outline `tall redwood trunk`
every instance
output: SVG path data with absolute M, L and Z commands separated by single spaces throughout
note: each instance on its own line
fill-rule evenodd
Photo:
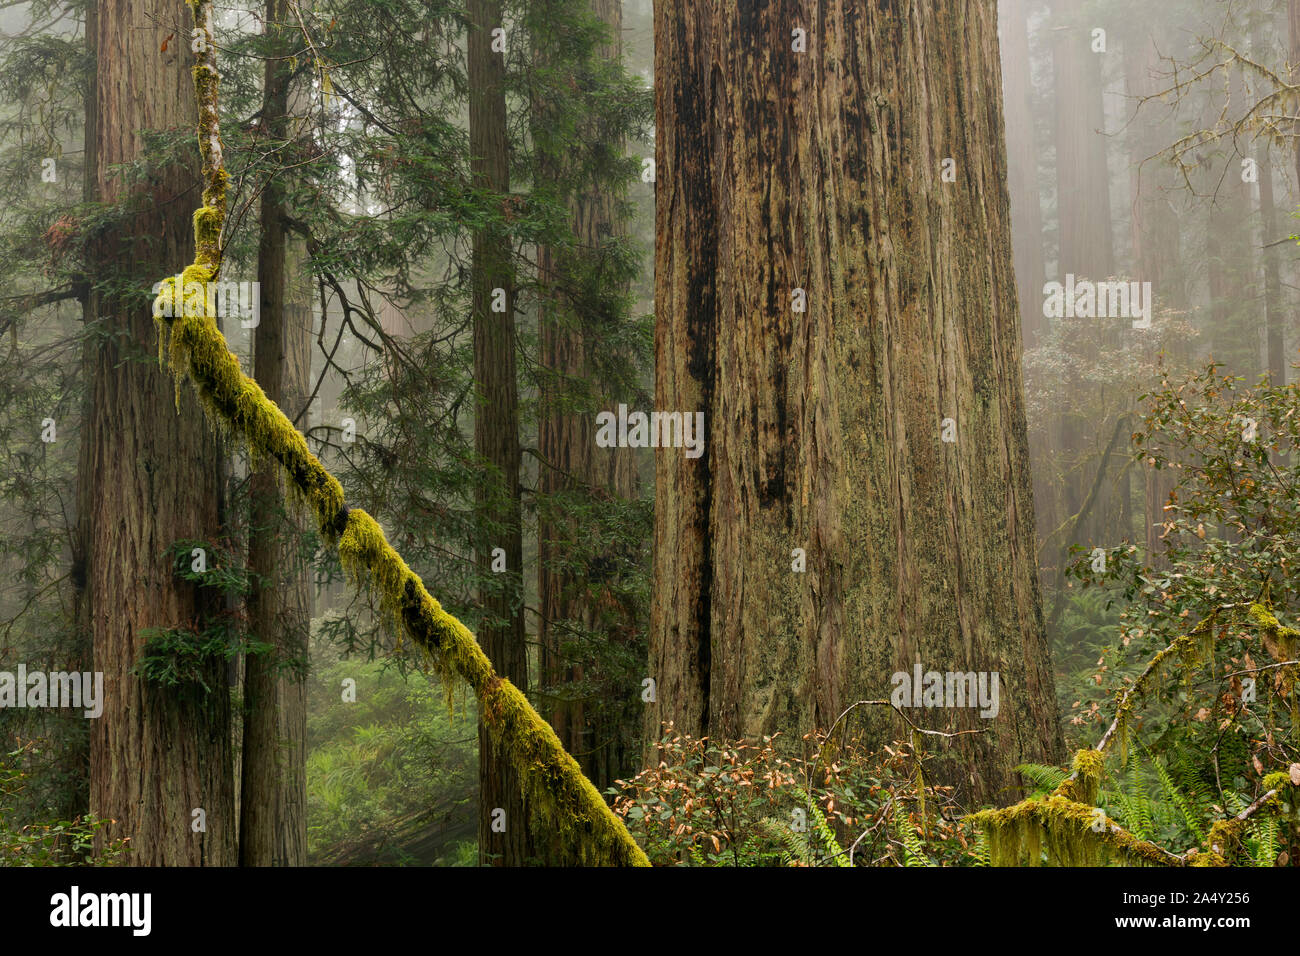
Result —
M 1278 236 L 1278 211 L 1275 203 L 1274 170 L 1268 141 L 1259 141 L 1256 145 L 1256 159 L 1258 167 L 1261 233 L 1261 254 L 1263 261 L 1265 300 L 1265 368 L 1274 384 L 1285 384 L 1287 380 L 1287 357 L 1285 351 L 1285 321 L 1282 294 L 1280 255 L 1281 249 L 1276 243 L 1285 236 Z M 1257 58 L 1264 56 L 1268 46 L 1262 23 L 1257 26 L 1252 39 L 1252 45 Z
M 1173 201 L 1185 195 L 1180 177 L 1157 156 L 1177 135 L 1158 101 L 1137 105 L 1143 98 L 1153 96 L 1162 88 L 1159 46 L 1161 38 L 1158 17 L 1142 17 L 1130 34 L 1126 34 L 1124 53 L 1126 91 L 1138 115 L 1129 127 L 1129 195 L 1132 253 L 1132 276 L 1137 281 L 1150 282 L 1153 295 L 1163 307 L 1186 309 L 1188 304 L 1182 276 L 1182 242 Z M 1142 467 L 1144 531 L 1136 538 L 1144 543 L 1148 562 L 1162 566 L 1164 508 L 1177 476 L 1171 469 L 1157 469 L 1143 463 Z M 1187 360 L 1186 346 L 1175 345 L 1164 362 L 1177 364 Z M 1153 343 L 1147 352 L 1147 360 L 1154 368 L 1160 358 Z
M 1100 282 L 1115 273 L 1115 266 L 1103 100 L 1102 53 L 1093 52 L 1092 22 L 1074 0 L 1056 0 L 1053 11 L 1053 55 L 1055 90 L 1057 211 L 1059 232 L 1057 278 L 1064 283 L 1067 275 Z M 1058 447 L 1051 452 L 1061 472 L 1060 497 L 1053 512 L 1058 523 L 1081 512 L 1096 473 L 1096 424 L 1090 412 L 1095 402 L 1081 397 L 1102 387 L 1092 382 L 1067 380 L 1061 383 L 1067 394 L 1076 398 L 1073 409 L 1067 400 L 1056 423 Z M 1073 542 L 1084 543 L 1108 537 L 1099 511 L 1075 527 Z M 1077 328 L 1091 321 L 1094 334 L 1119 333 L 1123 320 L 1066 318 L 1053 321 Z M 1096 351 L 1089 347 L 1079 351 L 1083 360 L 1096 360 Z M 1058 569 L 1057 587 L 1065 586 Z M 1095 341 L 1085 334 L 1084 342 Z
M 1112 275 L 1115 269 L 1102 89 L 1101 54 L 1093 52 L 1088 20 L 1077 17 L 1078 7 L 1070 0 L 1057 0 L 1055 8 L 1053 54 L 1055 85 L 1057 201 L 1059 222 L 1059 278 L 1063 281 L 1066 273 L 1097 281 Z
M 1266 144 L 1261 144 L 1256 151 L 1259 180 L 1265 303 L 1265 368 L 1274 384 L 1285 384 L 1287 380 L 1287 359 L 1284 343 L 1284 319 L 1278 246 L 1272 245 L 1285 236 L 1279 236 L 1278 231 L 1273 179 L 1274 171 Z
M 655 10 L 657 101 L 656 408 L 705 414 L 708 446 L 698 459 L 671 448 L 658 450 L 651 675 L 659 680 L 654 716 L 691 733 L 728 737 L 826 728 L 853 700 L 890 697 L 892 673 L 913 670 L 998 672 L 1001 707 L 995 719 L 981 719 L 974 708 L 913 710 L 918 725 L 989 731 L 958 738 L 950 780 L 979 799 L 1006 800 L 1016 762 L 1056 757 L 1061 745 L 1038 590 L 1020 361 L 1021 338 L 1012 258 L 995 8 L 982 0 L 943 0 L 905 5 L 834 0 L 811 8 L 794 0 L 735 6 L 664 0 Z M 908 734 L 902 722 L 878 707 L 862 721 L 877 743 Z M 806 30 L 807 53 L 792 52 L 793 28 Z M 807 572 L 791 571 L 794 548 L 806 549 Z M 794 289 L 806 293 L 806 312 L 792 310 Z M 941 180 L 947 158 L 955 160 L 956 182 Z M 947 418 L 955 420 L 955 443 L 941 440 Z
M 1199 189 L 1208 196 L 1205 267 L 1210 305 L 1210 344 L 1214 360 L 1226 364 L 1228 373 L 1245 376 L 1253 383 L 1263 368 L 1258 301 L 1260 279 L 1255 251 L 1258 245 L 1251 221 L 1252 187 L 1242 179 L 1242 157 L 1230 136 L 1205 151 L 1206 162 L 1197 181 Z M 1231 105 L 1245 103 L 1245 84 L 1240 70 L 1234 67 L 1229 72 L 1228 91 Z M 1220 107 L 1206 106 L 1201 124 L 1208 129 L 1216 122 Z M 1229 119 L 1236 120 L 1244 110 L 1238 109 Z
M 472 251 L 472 300 L 475 383 L 478 403 L 475 418 L 475 449 L 488 468 L 478 492 L 481 543 L 476 563 L 485 582 L 480 597 L 484 616 L 478 632 L 479 643 L 502 677 L 527 693 L 528 669 L 521 599 L 522 537 L 519 479 L 521 454 L 518 431 L 518 404 L 515 353 L 514 284 L 510 238 L 500 226 L 489 225 L 474 233 Z M 492 50 L 493 30 L 504 25 L 500 0 L 469 0 L 468 72 L 471 166 L 476 185 L 508 201 L 509 177 L 503 53 Z M 480 797 L 479 840 L 480 860 L 519 866 L 529 856 L 528 825 L 517 773 L 494 746 L 485 725 L 480 720 Z M 492 571 L 494 549 L 504 553 L 505 571 Z M 493 302 L 504 302 L 505 311 L 493 311 Z
M 564 277 L 577 257 L 593 260 L 621 229 L 616 198 L 606 184 L 584 183 L 569 201 L 577 249 L 561 251 L 544 245 L 538 252 L 538 279 L 550 297 L 544 301 L 540 333 L 540 362 L 546 376 L 539 401 L 539 496 L 542 501 L 575 497 L 632 499 L 637 489 L 632 450 L 596 447 L 594 417 L 598 410 L 575 403 L 575 395 L 594 394 L 598 401 L 609 396 L 599 381 L 600 319 L 574 310 L 561 291 Z M 547 714 L 566 750 L 573 755 L 599 790 L 608 787 L 639 756 L 629 753 L 616 701 L 583 699 L 584 680 L 600 688 L 602 674 L 573 659 L 574 626 L 597 632 L 609 644 L 623 640 L 635 624 L 593 571 L 574 573 L 574 553 L 586 553 L 582 522 L 555 516 L 539 516 L 538 592 L 541 689 L 554 700 Z M 622 9 L 619 0 L 589 0 L 592 12 L 609 28 L 610 42 L 600 46 L 599 56 L 616 62 L 621 56 Z M 536 122 L 547 122 L 548 103 L 535 103 Z M 581 135 L 594 141 L 601 133 L 593 121 Z M 538 61 L 547 66 L 552 54 L 545 47 L 538 50 Z
M 132 863 L 143 865 L 227 865 L 235 863 L 236 830 L 230 736 L 230 704 L 224 660 L 211 659 L 202 668 L 207 690 L 144 683 L 134 671 L 150 629 L 205 627 L 220 608 L 219 599 L 179 577 L 169 550 L 176 541 L 216 542 L 220 525 L 220 448 L 188 387 L 176 394 L 170 374 L 158 365 L 151 286 L 193 260 L 191 214 L 198 194 L 197 154 L 158 171 L 129 220 L 98 242 L 97 269 L 112 271 L 122 291 L 96 293 L 93 311 L 98 320 L 90 418 L 85 424 L 91 457 L 82 479 L 92 482 L 87 578 L 96 669 L 104 673 L 105 706 L 91 730 L 91 811 L 116 821 L 108 835 L 129 838 Z M 176 42 L 159 52 L 178 17 L 189 28 L 188 13 L 162 0 L 106 0 L 99 4 L 94 40 L 98 58 L 94 174 L 98 198 L 110 202 L 127 194 L 116 168 L 140 159 L 143 129 L 195 128 L 189 44 Z
M 255 581 L 249 597 L 250 627 L 255 638 L 272 649 L 246 656 L 240 814 L 240 861 L 245 866 L 306 865 L 305 751 L 306 747 L 305 672 L 310 624 L 310 585 L 298 538 L 304 528 L 300 508 L 285 499 L 283 482 L 276 468 L 255 463 L 250 480 L 251 515 L 248 565 Z M 310 301 L 302 279 L 302 240 L 291 238 L 286 230 L 283 188 L 273 178 L 261 192 L 259 249 L 260 321 L 254 332 L 254 376 L 266 395 L 291 417 L 297 415 L 309 392 L 311 314 Z M 262 120 L 274 143 L 283 142 L 288 134 L 290 68 L 287 59 L 267 59 Z M 267 0 L 266 30 L 275 33 L 286 13 L 281 0 Z
M 1002 56 L 1002 85 L 1005 107 L 1008 177 L 1011 207 L 1013 252 L 1025 347 L 1035 347 L 1042 322 L 1042 288 L 1045 280 L 1044 241 L 1038 173 L 1038 155 L 1032 106 L 1032 68 L 1029 45 L 1026 0 L 1000 0 L 999 21 Z
M 1300 82 L 1300 0 L 1288 0 L 1288 32 L 1289 58 L 1292 82 Z M 1298 181 L 1300 181 L 1300 139 L 1296 139 L 1295 166 Z

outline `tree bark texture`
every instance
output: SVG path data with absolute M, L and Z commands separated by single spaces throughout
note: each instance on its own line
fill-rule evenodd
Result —
M 708 440 L 704 456 L 690 460 L 677 448 L 657 451 L 652 675 L 659 682 L 651 722 L 672 720 L 680 731 L 726 737 L 825 729 L 856 699 L 890 697 L 892 673 L 913 670 L 999 672 L 1002 704 L 997 718 L 983 721 L 970 707 L 911 712 L 918 725 L 987 730 L 955 741 L 961 768 L 952 781 L 981 799 L 1007 800 L 1015 762 L 1056 757 L 1060 742 L 1038 587 L 1020 355 L 1021 338 L 1012 252 L 995 5 L 975 0 L 943 0 L 715 5 L 665 0 L 655 10 L 657 99 L 656 408 L 705 414 Z M 905 725 L 884 708 L 863 719 L 876 742 L 908 736 Z M 806 549 L 807 572 L 791 571 L 795 548 Z M 807 52 L 794 52 L 795 30 L 806 30 Z M 955 182 L 944 181 L 945 158 L 954 160 Z M 806 294 L 806 312 L 794 311 L 796 289 Z
M 278 470 L 272 463 L 255 463 L 250 480 L 249 566 L 254 582 L 249 598 L 250 627 L 255 640 L 271 646 L 271 651 L 246 656 L 240 814 L 240 855 L 242 866 L 306 865 L 306 670 L 311 609 L 311 585 L 299 541 L 306 522 L 301 507 L 287 500 Z M 254 332 L 254 375 L 267 397 L 292 416 L 300 411 L 309 393 L 312 312 L 309 286 L 304 280 L 304 241 L 288 234 L 283 187 L 273 178 L 263 190 L 260 205 L 259 266 L 260 320 Z M 263 119 L 274 143 L 289 138 L 289 64 L 285 59 L 269 59 L 266 64 Z M 287 12 L 280 0 L 269 0 L 266 9 L 267 31 L 277 31 Z
M 482 531 L 477 563 L 485 584 L 481 593 L 483 618 L 478 631 L 479 643 L 500 674 L 526 694 L 528 686 L 528 669 L 520 588 L 523 559 L 519 481 L 520 459 L 516 370 L 513 268 L 509 237 L 499 225 L 489 225 L 474 234 L 472 246 L 472 300 L 475 383 L 478 403 L 475 418 L 475 449 L 489 470 L 479 489 L 478 506 Z M 510 199 L 503 54 L 492 50 L 492 29 L 504 26 L 500 0 L 470 0 L 467 4 L 471 167 L 476 185 L 500 195 L 503 205 Z M 480 858 L 505 865 L 520 865 L 529 855 L 526 813 L 517 776 L 503 755 L 496 752 L 485 726 L 480 721 Z M 504 550 L 506 571 L 495 574 L 491 569 L 494 549 Z M 497 288 L 504 293 L 505 312 L 491 310 Z
M 144 683 L 134 670 L 151 629 L 204 628 L 221 609 L 220 598 L 177 576 L 170 548 L 177 541 L 217 542 L 220 526 L 220 447 L 188 388 L 178 391 L 158 359 L 150 287 L 193 257 L 192 211 L 198 199 L 197 155 L 159 170 L 120 229 L 98 239 L 95 258 L 121 282 L 94 295 L 99 334 L 93 364 L 91 415 L 86 424 L 91 455 L 82 475 L 94 483 L 89 521 L 88 575 L 95 667 L 104 673 L 105 711 L 91 726 L 91 811 L 115 821 L 107 835 L 129 840 L 130 862 L 139 865 L 230 865 L 237 861 L 230 729 L 230 704 L 224 660 L 212 659 L 203 669 L 208 692 Z M 122 198 L 127 190 L 113 167 L 137 161 L 142 151 L 141 129 L 194 128 L 196 120 L 189 43 L 175 41 L 161 51 L 169 32 L 188 37 L 192 26 L 185 8 L 158 0 L 105 0 L 99 4 L 94 41 L 98 59 L 94 158 L 97 196 L 104 202 Z

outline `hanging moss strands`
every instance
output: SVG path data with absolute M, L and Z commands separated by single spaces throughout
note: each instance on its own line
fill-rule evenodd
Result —
M 1151 843 L 1139 839 L 1101 815 L 1097 809 L 1055 794 L 1041 800 L 1027 800 L 1004 809 L 980 811 L 971 818 L 987 836 L 993 866 L 1039 866 L 1044 849 L 1048 865 L 1090 867 L 1111 865 L 1134 866 L 1182 866 L 1183 859 Z
M 198 131 L 205 185 L 202 207 L 194 214 L 196 261 L 183 271 L 178 290 L 175 278 L 163 282 L 158 303 L 184 302 L 182 308 L 156 309 L 161 348 L 178 383 L 188 376 L 215 425 L 243 439 L 254 457 L 275 462 L 284 472 L 290 488 L 312 508 L 324 540 L 338 548 L 341 562 L 354 583 L 372 588 L 399 634 L 405 631 L 428 654 L 431 664 L 449 685 L 455 675 L 468 682 L 479 702 L 481 716 L 495 744 L 519 772 L 535 824 L 567 849 L 570 860 L 580 864 L 649 866 L 648 859 L 552 731 L 515 686 L 498 675 L 468 628 L 442 608 L 387 540 L 378 523 L 363 510 L 346 506 L 342 486 L 310 451 L 304 437 L 243 371 L 207 309 L 202 289 L 219 275 L 227 177 L 222 161 L 217 105 L 219 80 L 212 37 L 211 8 L 209 0 L 189 0 L 196 27 L 207 34 L 193 71 L 199 116 Z

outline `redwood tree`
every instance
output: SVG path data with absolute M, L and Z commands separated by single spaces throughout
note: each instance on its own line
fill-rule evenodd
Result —
M 306 865 L 306 704 L 305 671 L 310 624 L 311 588 L 298 540 L 303 526 L 301 509 L 285 498 L 282 480 L 272 463 L 257 463 L 250 477 L 251 512 L 248 566 L 253 573 L 249 601 L 250 627 L 255 637 L 270 649 L 247 656 L 245 673 L 241 797 L 240 859 L 242 865 Z M 289 234 L 284 188 L 272 174 L 261 193 L 258 261 L 260 320 L 254 333 L 254 375 L 267 397 L 293 417 L 301 412 L 309 391 L 312 313 L 303 270 L 304 242 Z M 262 118 L 276 145 L 289 137 L 290 64 L 285 54 L 283 19 L 288 15 L 281 0 L 267 0 L 266 29 L 275 54 L 266 60 Z
M 478 490 L 479 542 L 477 562 L 483 584 L 480 598 L 484 615 L 478 630 L 479 641 L 500 675 L 527 693 L 528 669 L 520 588 L 523 555 L 519 476 L 521 459 L 515 353 L 514 282 L 511 242 L 502 217 L 488 221 L 473 234 L 471 263 L 474 375 L 477 404 L 475 419 L 475 450 L 484 463 L 485 477 Z M 475 185 L 500 196 L 504 207 L 510 200 L 504 52 L 494 48 L 494 32 L 504 27 L 500 0 L 469 0 L 468 70 L 471 167 Z M 519 865 L 528 857 L 528 826 L 517 775 L 503 754 L 496 752 L 485 725 L 480 721 L 480 803 L 479 858 L 506 865 Z
M 601 179 L 589 169 L 594 160 L 585 153 L 621 153 L 623 141 L 605 142 L 610 119 L 593 109 L 574 130 L 584 151 L 575 157 L 574 140 L 557 136 L 567 107 L 547 91 L 533 103 L 535 126 L 544 128 L 537 138 L 541 177 L 562 188 L 571 215 L 573 242 L 569 245 L 542 245 L 538 251 L 538 276 L 543 292 L 539 338 L 540 363 L 545 374 L 540 391 L 538 439 L 539 456 L 538 589 L 541 690 L 553 696 L 546 712 L 561 741 L 599 789 L 607 787 L 639 757 L 639 747 L 627 739 L 623 724 L 638 722 L 620 720 L 627 705 L 600 698 L 606 680 L 594 653 L 574 652 L 583 631 L 605 645 L 626 645 L 634 624 L 632 611 L 618 599 L 600 569 L 616 562 L 614 554 L 595 554 L 584 573 L 578 569 L 590 552 L 591 523 L 583 520 L 600 501 L 634 499 L 637 483 L 632 449 L 597 447 L 593 405 L 612 408 L 617 401 L 599 366 L 610 363 L 610 301 L 625 293 L 627 284 L 619 274 L 614 247 L 624 231 L 619 183 Z M 613 67 L 621 58 L 622 13 L 620 0 L 588 0 L 582 3 L 545 3 L 534 9 L 533 37 L 539 67 L 566 71 L 573 90 L 595 85 L 590 75 L 598 66 Z M 583 51 L 584 59 L 567 63 L 552 54 L 560 39 L 544 27 L 582 9 L 609 30 L 604 40 Z M 573 27 L 561 22 L 556 33 Z
M 918 725 L 987 730 L 951 741 L 962 760 L 954 779 L 977 798 L 1005 799 L 1016 762 L 1056 757 L 1060 741 L 1039 596 L 1020 362 L 1021 336 L 1012 258 L 995 6 L 981 0 L 936 0 L 718 5 L 665 0 L 655 10 L 657 99 L 656 408 L 705 414 L 708 446 L 698 459 L 672 448 L 658 450 L 651 656 L 657 691 L 652 720 L 673 720 L 682 731 L 730 737 L 826 728 L 855 699 L 890 697 L 892 673 L 911 669 L 999 672 L 1002 703 L 996 719 L 982 720 L 972 708 L 912 712 Z M 872 708 L 865 727 L 877 742 L 908 734 L 887 708 Z
M 157 335 L 151 313 L 153 284 L 193 258 L 191 215 L 198 191 L 198 156 L 188 147 L 182 160 L 154 170 L 143 186 L 126 182 L 122 170 L 144 156 L 143 130 L 194 129 L 196 122 L 190 44 L 167 40 L 170 34 L 190 36 L 189 11 L 163 0 L 103 0 L 92 20 L 98 64 L 92 147 L 96 198 L 121 203 L 125 219 L 120 228 L 93 241 L 92 255 L 101 282 L 93 294 L 89 334 L 90 414 L 85 424 L 82 479 L 90 482 L 86 559 L 88 609 L 95 669 L 104 673 L 104 710 L 91 729 L 90 810 L 114 821 L 107 835 L 130 840 L 131 862 L 140 865 L 232 865 L 235 861 L 236 832 L 226 666 L 221 656 L 205 658 L 193 680 L 180 685 L 144 680 L 138 668 L 149 642 L 183 643 L 214 623 L 222 598 L 191 575 L 190 547 L 177 552 L 176 543 L 206 543 L 210 562 L 221 522 L 220 448 L 189 389 L 177 390 L 157 358 Z

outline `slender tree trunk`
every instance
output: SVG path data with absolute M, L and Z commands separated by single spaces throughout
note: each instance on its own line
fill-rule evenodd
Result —
M 90 521 L 94 506 L 94 483 L 86 479 L 92 466 L 94 450 L 91 429 L 83 424 L 90 422 L 94 412 L 93 393 L 97 349 L 95 299 L 88 286 L 80 300 L 83 328 L 86 334 L 80 358 L 83 391 L 77 473 L 75 516 L 71 539 L 71 578 L 73 589 L 73 630 L 79 651 L 78 670 L 92 670 L 93 649 L 91 592 L 88 578 L 92 532 Z M 97 88 L 96 71 L 91 67 L 84 92 L 84 152 L 83 199 L 88 203 L 96 201 L 96 132 Z M 68 819 L 85 813 L 89 805 L 89 734 L 77 736 L 76 752 L 68 757 L 75 781 L 60 815 Z M 86 34 L 89 51 L 94 56 L 99 2 L 92 0 L 86 6 Z
M 472 300 L 475 379 L 478 403 L 475 419 L 475 450 L 489 468 L 478 494 L 481 542 L 477 562 L 484 584 L 480 596 L 484 616 L 477 637 L 500 675 L 527 693 L 528 671 L 521 593 L 522 571 L 522 533 L 519 483 L 520 457 L 515 349 L 514 282 L 510 239 L 501 226 L 489 225 L 474 234 L 472 249 Z M 504 82 L 504 53 L 492 50 L 493 30 L 504 26 L 500 0 L 468 0 L 468 60 L 470 99 L 469 116 L 471 163 L 476 185 L 500 196 L 503 206 L 509 201 L 509 175 Z M 522 865 L 529 856 L 528 825 L 517 775 L 503 753 L 496 752 L 485 725 L 480 721 L 480 800 L 479 839 L 480 859 L 504 865 Z M 506 564 L 502 573 L 491 570 L 496 549 Z M 494 311 L 494 303 L 504 304 L 504 311 Z
M 1038 156 L 1032 107 L 1032 68 L 1029 47 L 1026 0 L 1000 0 L 999 21 L 1002 46 L 1002 79 L 1006 118 L 1006 132 L 1014 259 L 1025 347 L 1035 347 L 1043 320 L 1042 289 L 1045 278 L 1044 245 L 1038 176 Z
M 608 392 L 598 380 L 598 351 L 602 346 L 599 328 L 589 315 L 577 314 L 559 287 L 577 256 L 588 260 L 605 254 L 602 250 L 621 228 L 615 197 L 605 185 L 585 183 L 569 201 L 577 249 L 561 251 L 544 245 L 538 252 L 539 281 L 549 294 L 542 311 L 540 358 L 546 377 L 540 400 L 539 443 L 539 497 L 543 502 L 578 497 L 593 501 L 608 496 L 628 500 L 636 495 L 636 479 L 632 449 L 596 447 L 594 413 L 599 410 L 580 403 L 579 395 L 590 394 L 607 409 Z M 573 571 L 575 553 L 588 554 L 581 523 L 555 514 L 539 516 L 539 552 L 538 575 L 542 687 L 556 699 L 548 714 L 565 749 L 575 756 L 587 777 L 603 791 L 640 756 L 629 750 L 617 700 L 585 700 L 573 690 L 585 680 L 602 687 L 598 665 L 593 669 L 573 660 L 571 626 L 602 632 L 605 642 L 617 643 L 633 624 L 606 591 L 591 567 L 585 574 Z M 622 10 L 618 0 L 590 0 L 591 9 L 610 30 L 611 42 L 599 49 L 600 56 L 616 62 L 621 56 Z M 539 122 L 546 122 L 546 104 L 536 104 Z M 593 139 L 601 134 L 592 124 L 582 135 Z
M 1290 70 L 1292 83 L 1300 82 L 1300 0 L 1288 0 L 1288 37 Z M 1300 184 L 1300 139 L 1296 139 L 1296 145 L 1295 162 L 1298 184 Z
M 1140 107 L 1138 117 L 1130 126 L 1129 175 L 1132 254 L 1132 267 L 1136 280 L 1150 282 L 1153 295 L 1168 307 L 1185 309 L 1188 304 L 1181 273 L 1181 240 L 1176 213 L 1171 205 L 1170 195 L 1181 195 L 1183 186 L 1171 169 L 1154 157 L 1178 135 L 1159 116 L 1160 104 L 1152 102 Z M 1159 88 L 1159 61 L 1157 19 L 1145 18 L 1125 48 L 1126 88 L 1131 101 L 1136 104 L 1141 98 L 1154 95 Z M 1144 532 L 1139 538 L 1145 545 L 1147 560 L 1156 566 L 1162 566 L 1164 508 L 1177 476 L 1169 469 L 1159 470 L 1142 463 Z M 1179 363 L 1187 357 L 1174 346 L 1175 353 L 1165 358 Z M 1158 358 L 1153 346 L 1147 357 L 1153 368 Z
M 657 100 L 656 407 L 706 416 L 708 446 L 698 459 L 671 448 L 658 450 L 652 660 L 658 690 L 654 716 L 690 733 L 732 737 L 826 728 L 854 700 L 890 698 L 893 673 L 914 670 L 998 672 L 1001 708 L 990 721 L 968 706 L 912 712 L 919 725 L 988 731 L 957 738 L 949 780 L 978 799 L 1005 800 L 1017 761 L 1055 758 L 1061 747 L 1038 588 L 1020 361 L 1021 337 L 1012 259 L 995 8 L 979 0 L 943 0 L 907 6 L 834 0 L 813 9 L 792 0 L 738 8 L 667 0 L 655 8 Z M 862 721 L 876 743 L 908 735 L 905 726 L 883 708 Z M 806 550 L 807 571 L 791 570 L 795 548 Z M 806 31 L 807 52 L 793 51 L 795 28 Z
M 1259 283 L 1259 265 L 1254 253 L 1256 245 L 1250 221 L 1252 203 L 1251 188 L 1242 178 L 1242 157 L 1235 149 L 1231 138 L 1226 138 L 1221 148 L 1208 150 L 1201 182 L 1209 198 L 1205 264 L 1210 304 L 1210 342 L 1214 360 L 1226 364 L 1228 373 L 1246 376 L 1253 382 L 1262 370 L 1259 312 L 1256 293 Z M 1245 89 L 1240 69 L 1232 67 L 1228 87 L 1231 104 L 1242 104 L 1245 100 Z M 1202 124 L 1209 128 L 1217 120 L 1218 108 L 1208 106 Z
M 1284 314 L 1280 268 L 1280 248 L 1273 244 L 1284 237 L 1277 234 L 1277 210 L 1274 193 L 1274 173 L 1268 141 L 1258 141 L 1256 151 L 1256 158 L 1259 182 L 1262 242 L 1261 246 L 1265 283 L 1265 367 L 1273 384 L 1285 384 L 1287 380 L 1287 366 L 1284 341 Z M 1257 57 L 1265 54 L 1267 43 L 1262 27 L 1257 27 L 1251 42 Z
M 1170 202 L 1171 191 L 1181 193 L 1181 182 L 1174 181 L 1167 165 L 1159 161 L 1158 154 L 1177 135 L 1158 115 L 1161 103 L 1147 103 L 1130 128 L 1129 169 L 1132 257 L 1132 266 L 1135 279 L 1151 282 L 1154 295 L 1172 307 L 1185 308 L 1187 303 L 1180 277 L 1180 241 L 1177 218 Z M 1131 101 L 1156 94 L 1158 87 L 1159 52 L 1152 26 L 1145 24 L 1125 50 L 1126 88 Z
M 1089 29 L 1077 22 L 1075 5 L 1067 0 L 1057 0 L 1057 27 L 1054 33 L 1053 55 L 1056 90 L 1056 141 L 1057 197 L 1060 234 L 1058 272 L 1062 281 L 1067 272 L 1096 281 L 1112 275 L 1115 268 L 1102 92 L 1101 55 L 1092 51 Z
M 247 656 L 245 670 L 240 851 L 242 866 L 305 865 L 306 861 L 305 768 L 305 672 L 310 620 L 310 590 L 299 546 L 302 522 L 301 510 L 286 500 L 277 468 L 255 463 L 250 481 L 251 500 L 249 561 L 254 583 L 249 598 L 250 627 L 255 638 L 272 649 Z M 259 248 L 260 319 L 254 333 L 254 375 L 268 398 L 292 417 L 298 413 L 309 389 L 310 311 L 300 279 L 289 270 L 303 267 L 301 248 L 290 262 L 290 238 L 286 230 L 283 188 L 273 178 L 262 191 Z M 267 59 L 262 118 L 273 143 L 287 140 L 290 68 L 287 59 Z M 285 11 L 280 0 L 268 0 L 266 11 L 267 33 L 278 34 Z
M 1053 56 L 1055 80 L 1057 205 L 1059 224 L 1058 280 L 1065 282 L 1068 273 L 1097 282 L 1115 272 L 1101 65 L 1102 54 L 1093 51 L 1090 24 L 1078 16 L 1079 7 L 1070 0 L 1056 0 Z M 1056 518 L 1062 520 L 1079 513 L 1095 475 L 1089 441 L 1096 430 L 1095 422 L 1075 409 L 1065 408 L 1057 423 L 1059 447 L 1053 451 L 1064 476 Z M 1092 541 L 1100 528 L 1094 519 L 1075 528 L 1074 541 Z M 1065 382 L 1076 396 L 1095 386 L 1088 383 Z M 1111 321 L 1076 319 L 1056 320 L 1076 324 Z M 1084 349 L 1081 355 L 1095 358 L 1095 352 Z M 1057 586 L 1064 586 L 1058 570 Z
M 1284 324 L 1278 247 L 1270 245 L 1285 237 L 1277 235 L 1277 213 L 1274 196 L 1273 169 L 1266 144 L 1261 144 L 1257 150 L 1261 216 L 1262 254 L 1264 260 L 1265 334 L 1266 367 L 1272 383 L 1284 385 L 1287 381 L 1287 367 L 1284 340 Z
M 202 666 L 207 691 L 146 683 L 134 672 L 151 629 L 205 627 L 220 609 L 220 600 L 178 576 L 170 549 L 176 541 L 216 542 L 220 527 L 219 447 L 189 389 L 176 390 L 166 370 L 159 367 L 150 288 L 193 258 L 191 212 L 197 192 L 197 157 L 158 171 L 124 226 L 103 238 L 94 252 L 98 269 L 112 272 L 122 292 L 95 294 L 93 311 L 103 330 L 94 359 L 92 414 L 86 423 L 91 459 L 82 479 L 93 482 L 88 571 L 95 668 L 104 673 L 104 710 L 91 729 L 91 810 L 115 821 L 107 835 L 130 840 L 131 862 L 142 865 L 231 865 L 237 857 L 226 662 L 214 658 Z M 94 39 L 98 57 L 94 159 L 97 194 L 106 202 L 126 197 L 115 167 L 139 160 L 143 129 L 195 128 L 189 44 L 174 42 L 160 53 L 169 32 L 190 33 L 188 12 L 162 0 L 105 0 L 99 6 Z

